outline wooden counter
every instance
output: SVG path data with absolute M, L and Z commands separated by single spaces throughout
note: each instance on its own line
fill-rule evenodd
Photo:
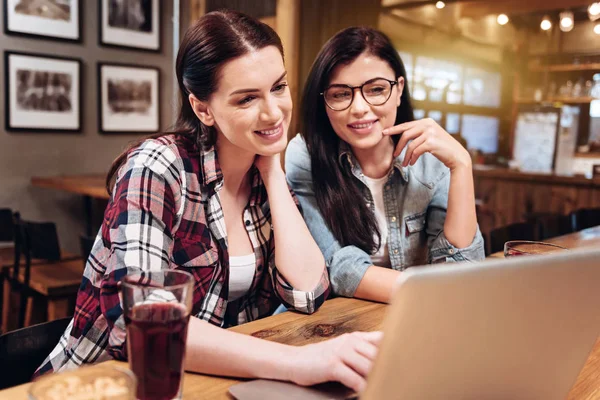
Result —
M 565 215 L 580 208 L 595 208 L 600 207 L 600 179 L 589 179 L 582 176 L 563 176 L 552 174 L 523 173 L 518 171 L 500 168 L 490 168 L 474 167 L 475 192 L 478 205 L 478 219 L 482 232 L 487 233 L 491 229 L 517 222 L 525 221 L 528 215 L 536 213 L 556 213 Z

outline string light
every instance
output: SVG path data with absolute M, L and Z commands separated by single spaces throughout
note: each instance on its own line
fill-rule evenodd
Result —
M 594 26 L 593 30 L 595 34 L 600 35 L 600 23 L 599 23 Z
M 442 1 L 437 1 L 437 3 L 435 5 L 437 9 L 443 9 L 445 7 L 445 3 Z
M 592 21 L 594 21 L 600 18 L 600 2 L 594 2 L 589 6 L 587 10 L 589 19 Z
M 560 12 L 560 27 L 561 31 L 565 32 L 569 32 L 573 29 L 574 25 L 574 19 L 573 12 L 570 11 Z
M 551 29 L 552 27 L 552 22 L 551 22 L 549 17 L 547 16 L 545 16 L 541 22 L 540 26 L 542 30 L 547 31 Z
M 498 14 L 497 20 L 498 24 L 502 25 L 506 25 L 509 21 L 509 20 L 508 16 L 504 14 L 500 14 L 499 16 Z

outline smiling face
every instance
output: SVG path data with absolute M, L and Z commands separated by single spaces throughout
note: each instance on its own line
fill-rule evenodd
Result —
M 217 89 L 207 102 L 191 101 L 196 114 L 205 125 L 216 127 L 218 134 L 217 143 L 225 140 L 247 153 L 269 156 L 282 152 L 287 144 L 287 133 L 291 119 L 292 103 L 282 56 L 276 46 L 269 46 L 262 49 L 250 52 L 226 63 L 221 70 Z
M 354 149 L 366 150 L 374 147 L 381 143 L 383 138 L 382 130 L 394 125 L 404 85 L 404 78 L 396 77 L 392 68 L 386 61 L 368 53 L 361 53 L 351 64 L 337 66 L 333 71 L 328 85 L 338 85 L 359 86 L 376 78 L 382 78 L 392 81 L 398 80 L 398 84 L 392 87 L 390 98 L 382 105 L 374 106 L 366 102 L 359 89 L 355 89 L 352 104 L 347 109 L 340 111 L 333 110 L 325 105 L 330 122 L 337 135 Z

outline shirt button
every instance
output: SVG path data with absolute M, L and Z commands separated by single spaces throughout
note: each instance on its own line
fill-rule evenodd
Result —
M 391 218 L 392 222 L 396 222 L 397 218 L 394 216 Z
M 450 249 L 449 252 L 449 254 L 453 255 L 454 253 L 454 249 Z
M 245 223 L 246 227 L 247 226 L 251 225 L 251 221 L 250 220 L 246 220 Z
M 393 253 L 394 251 L 394 254 L 398 254 L 399 253 L 398 249 L 394 249 Z

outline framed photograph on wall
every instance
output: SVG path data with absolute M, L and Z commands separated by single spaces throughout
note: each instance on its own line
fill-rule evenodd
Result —
M 39 54 L 34 54 L 6 51 L 4 55 L 5 75 L 5 126 L 7 131 L 58 132 L 79 132 L 81 128 L 81 70 L 82 62 L 78 59 L 57 57 Z
M 11 35 L 17 35 L 68 41 L 81 42 L 81 0 L 3 0 L 4 10 L 4 33 Z
M 160 87 L 160 72 L 158 68 L 121 64 L 98 63 L 99 119 L 99 130 L 103 133 L 154 133 L 160 130 L 160 112 L 159 101 Z
M 99 0 L 99 44 L 105 46 L 131 48 L 142 50 L 160 52 L 160 35 L 161 31 L 160 26 L 160 0 Z

